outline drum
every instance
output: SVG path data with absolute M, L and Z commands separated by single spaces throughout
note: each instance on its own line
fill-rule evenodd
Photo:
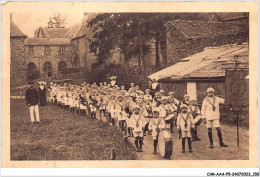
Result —
M 201 115 L 197 115 L 193 120 L 193 124 L 195 124 L 195 126 L 199 126 L 203 121 L 202 120 Z
M 159 133 L 158 137 L 158 141 L 159 153 L 160 153 L 162 157 L 167 158 L 169 158 L 172 154 L 173 144 L 171 135 L 170 131 L 166 130 L 161 130 Z
M 175 115 L 173 112 L 171 115 L 170 113 L 167 117 L 166 116 L 164 120 L 166 124 L 170 124 L 174 119 Z

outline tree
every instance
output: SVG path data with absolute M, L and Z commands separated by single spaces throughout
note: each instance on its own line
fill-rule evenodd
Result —
M 166 34 L 165 23 L 169 21 L 178 19 L 187 20 L 199 20 L 199 13 L 105 13 L 103 14 L 99 14 L 88 23 L 88 27 L 92 28 L 94 33 L 93 38 L 90 42 L 90 52 L 94 53 L 97 57 L 97 61 L 96 65 L 102 65 L 111 55 L 111 51 L 116 48 L 119 48 L 121 53 L 124 57 L 126 64 L 133 57 L 138 57 L 138 65 L 139 73 L 141 73 L 141 68 L 145 69 L 146 66 L 145 57 L 150 50 L 152 41 L 155 40 L 156 48 L 156 63 L 159 67 L 160 63 L 159 54 L 159 43 L 166 40 Z

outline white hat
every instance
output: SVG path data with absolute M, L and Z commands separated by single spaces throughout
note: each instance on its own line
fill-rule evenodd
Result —
M 183 108 L 187 108 L 189 107 L 185 104 L 181 104 L 180 108 L 182 109 Z
M 152 112 L 158 112 L 159 114 L 159 111 L 160 113 L 159 108 L 155 107 L 152 109 Z
M 164 96 L 160 99 L 163 100 L 167 100 L 169 99 L 165 96 Z
M 187 93 L 186 95 L 185 93 L 184 98 L 189 97 L 190 97 Z
M 140 106 L 136 104 L 133 106 L 133 110 L 137 108 L 138 109 L 140 109 Z
M 213 88 L 211 87 L 210 86 L 207 90 L 207 94 L 209 92 L 215 92 Z

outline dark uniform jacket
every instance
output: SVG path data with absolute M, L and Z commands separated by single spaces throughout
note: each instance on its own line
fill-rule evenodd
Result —
M 30 104 L 30 106 L 34 106 L 38 104 L 38 93 L 36 89 L 32 87 L 31 87 L 26 90 L 25 100 L 26 98 L 26 103 L 27 105 Z

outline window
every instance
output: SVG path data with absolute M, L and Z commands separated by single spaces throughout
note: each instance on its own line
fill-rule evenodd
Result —
M 50 46 L 45 46 L 45 49 L 44 54 L 46 55 L 50 54 Z
M 29 46 L 29 54 L 33 54 L 34 50 L 33 51 L 33 46 Z
M 66 62 L 62 61 L 60 62 L 59 63 L 58 68 L 59 72 L 63 72 L 67 65 Z
M 64 54 L 65 48 L 65 46 L 60 46 L 59 54 L 60 52 L 60 54 Z

